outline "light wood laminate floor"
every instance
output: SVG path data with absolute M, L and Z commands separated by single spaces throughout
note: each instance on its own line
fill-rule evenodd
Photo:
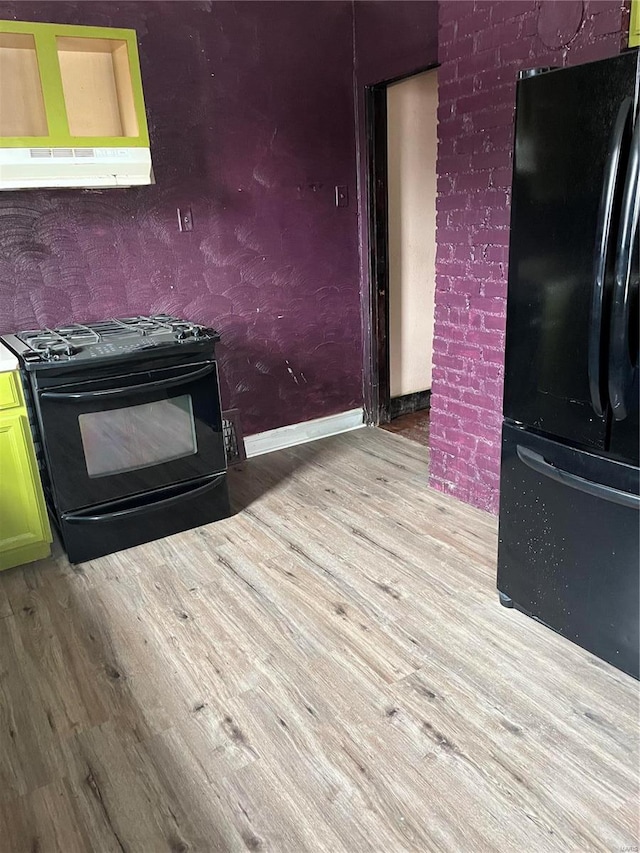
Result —
M 72 568 L 63 556 L 0 575 L 0 853 L 185 853 L 193 851 L 272 851 L 311 852 L 406 851 L 631 851 L 638 845 L 638 683 L 522 615 L 499 607 L 495 590 L 496 519 L 426 488 L 424 447 L 387 431 L 366 429 L 252 460 L 231 477 L 239 511 L 233 518 Z

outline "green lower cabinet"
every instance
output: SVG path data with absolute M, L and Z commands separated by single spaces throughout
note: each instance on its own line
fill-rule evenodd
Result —
M 20 409 L 0 414 L 0 570 L 6 569 L 43 558 L 50 554 L 51 534 L 28 421 L 24 409 Z

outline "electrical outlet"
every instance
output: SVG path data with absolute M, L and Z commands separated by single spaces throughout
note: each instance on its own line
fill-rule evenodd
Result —
M 191 208 L 177 208 L 178 224 L 180 233 L 181 232 L 193 231 L 193 220 Z
M 348 207 L 349 201 L 348 190 L 347 186 L 339 185 L 341 186 L 335 186 L 335 201 L 336 207 Z

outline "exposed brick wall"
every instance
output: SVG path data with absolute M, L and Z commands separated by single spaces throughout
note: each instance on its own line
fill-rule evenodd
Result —
M 544 65 L 569 65 L 618 54 L 628 31 L 628 10 L 623 2 L 528 0 L 493 2 L 445 0 L 439 6 L 439 120 L 436 293 L 431 435 L 431 486 L 494 513 L 498 510 L 503 368 L 515 83 L 518 69 Z

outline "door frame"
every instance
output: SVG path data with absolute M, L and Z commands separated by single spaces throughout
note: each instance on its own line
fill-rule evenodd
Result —
M 389 221 L 388 198 L 387 93 L 387 86 L 438 68 L 441 63 L 434 63 L 403 75 L 365 86 L 365 118 L 367 149 L 368 232 L 369 244 L 368 270 L 369 286 L 367 295 L 368 301 L 368 326 L 371 338 L 365 380 L 368 391 L 367 421 L 374 425 L 390 422 L 393 413 L 390 394 L 389 327 Z M 416 400 L 425 398 L 415 394 Z

